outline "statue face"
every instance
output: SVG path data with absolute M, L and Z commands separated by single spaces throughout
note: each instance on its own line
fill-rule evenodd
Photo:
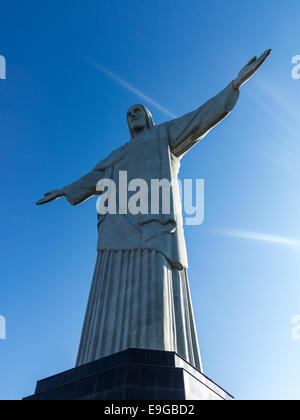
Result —
M 146 116 L 144 110 L 140 107 L 136 105 L 130 108 L 127 113 L 127 118 L 128 124 L 131 130 L 133 130 L 142 129 L 147 127 L 147 121 Z

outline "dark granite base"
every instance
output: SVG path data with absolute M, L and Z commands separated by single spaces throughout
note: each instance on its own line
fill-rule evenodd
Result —
M 112 355 L 43 380 L 38 382 L 34 396 L 26 397 L 25 400 L 180 400 L 230 400 L 234 398 L 175 353 L 152 350 L 128 349 L 128 350 Z

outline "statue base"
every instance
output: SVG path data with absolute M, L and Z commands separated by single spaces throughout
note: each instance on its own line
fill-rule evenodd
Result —
M 35 394 L 23 400 L 233 400 L 233 397 L 184 360 L 174 352 L 134 349 L 129 349 L 109 356 L 40 381 L 38 381 Z

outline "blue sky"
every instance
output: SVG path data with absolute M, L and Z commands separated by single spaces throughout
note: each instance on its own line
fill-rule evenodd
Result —
M 300 314 L 299 286 L 300 264 L 300 201 L 299 196 L 300 174 L 299 103 L 300 81 L 291 77 L 292 57 L 300 53 L 298 17 L 300 10 L 299 0 L 241 0 L 137 1 L 112 0 L 11 1 L 1 6 L 0 52 L 7 60 L 7 80 L 0 80 L 1 185 L 2 203 L 0 209 L 1 231 L 0 252 L 1 258 L 0 313 L 7 319 L 7 341 L 0 341 L 0 399 L 16 399 L 34 393 L 35 381 L 74 366 L 96 255 L 96 215 L 94 199 L 74 209 L 64 199 L 42 208 L 33 205 L 46 191 L 62 187 L 81 176 L 114 149 L 127 141 L 126 110 L 133 104 L 142 102 L 151 109 L 157 124 L 194 109 L 225 87 L 251 57 L 269 48 L 273 49 L 272 56 L 255 77 L 243 87 L 238 105 L 231 115 L 183 158 L 180 178 L 205 178 L 205 220 L 203 225 L 185 227 L 190 267 L 190 283 L 205 373 L 239 399 L 300 399 L 300 340 L 293 340 L 291 318 Z

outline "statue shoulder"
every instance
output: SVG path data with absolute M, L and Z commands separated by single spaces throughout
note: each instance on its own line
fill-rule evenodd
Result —
M 113 166 L 124 157 L 127 153 L 129 148 L 130 142 L 127 142 L 127 143 L 111 152 L 105 159 L 100 162 L 95 166 L 94 170 L 104 170 L 109 167 Z

